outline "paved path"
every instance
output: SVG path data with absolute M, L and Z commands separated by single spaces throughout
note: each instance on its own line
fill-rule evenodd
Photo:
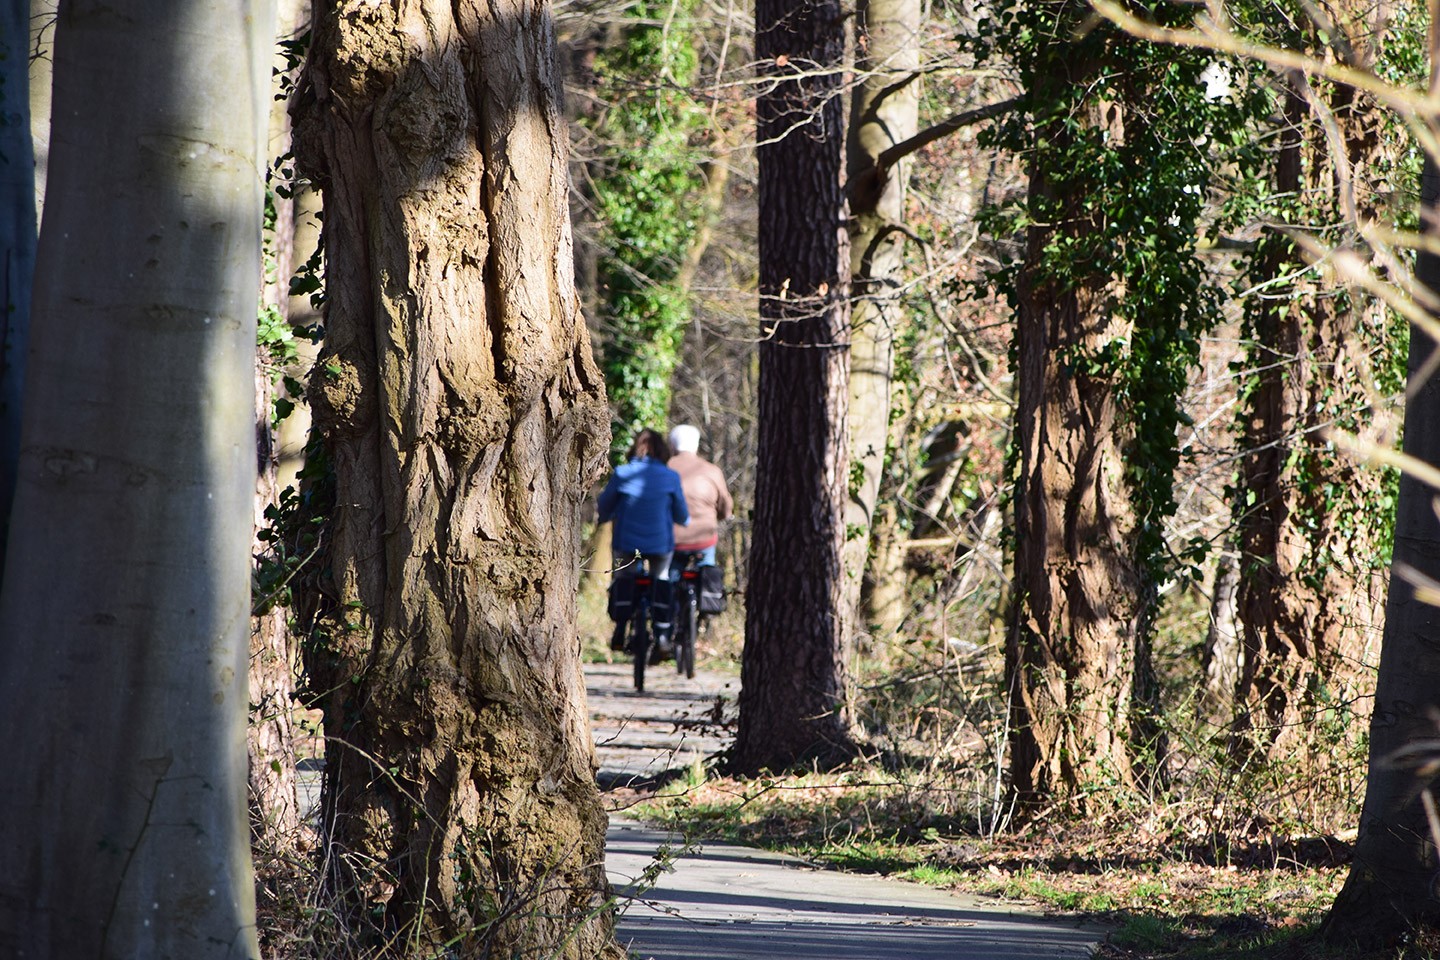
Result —
M 883 878 L 816 869 L 792 857 L 715 841 L 688 848 L 682 839 L 625 818 L 612 817 L 607 843 L 607 873 L 626 902 L 619 925 L 620 938 L 640 960 L 1018 960 L 1084 959 L 1104 936 L 1105 930 L 1041 916 L 1022 907 Z M 634 694 L 628 663 L 586 666 L 591 710 L 594 715 L 602 785 L 609 787 L 660 777 L 668 769 L 681 768 L 725 745 L 724 729 L 711 722 L 719 695 L 722 713 L 734 710 L 735 681 L 703 673 L 691 682 L 675 676 L 672 668 L 647 675 L 647 694 Z M 665 868 L 648 881 L 663 847 Z
M 698 849 L 685 850 L 680 840 L 632 821 L 612 819 L 607 845 L 607 869 L 618 892 L 630 898 L 619 922 L 619 939 L 630 947 L 631 957 L 665 960 L 954 960 L 1047 960 L 1088 957 L 1106 931 L 1061 920 L 1046 920 L 1000 903 L 879 877 L 816 869 L 782 855 L 734 845 L 708 842 Z M 643 878 L 662 843 L 680 854 L 651 886 Z
M 645 694 L 637 694 L 633 688 L 633 669 L 629 660 L 606 664 L 586 664 L 585 669 L 588 702 L 600 761 L 598 777 L 603 790 L 659 778 L 670 771 L 683 770 L 728 745 L 729 738 L 720 721 L 733 719 L 739 680 L 701 670 L 693 681 L 678 675 L 670 662 L 647 668 Z

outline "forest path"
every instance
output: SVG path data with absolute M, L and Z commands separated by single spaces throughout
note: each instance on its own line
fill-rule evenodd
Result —
M 612 813 L 607 840 L 607 871 L 623 903 L 618 935 L 638 960 L 993 960 L 1045 960 L 1089 957 L 1106 932 L 1103 928 L 1043 916 L 1022 906 L 878 877 L 818 869 L 792 857 L 722 842 L 687 843 L 684 838 Z M 585 665 L 585 675 L 600 764 L 599 782 L 607 792 L 640 781 L 663 780 L 728 744 L 728 735 L 717 719 L 733 719 L 739 679 L 701 670 L 694 681 L 677 676 L 671 663 L 647 671 L 646 694 L 634 693 L 629 662 Z M 657 853 L 663 850 L 664 869 L 656 872 Z
M 721 722 L 734 719 L 739 678 L 699 668 L 693 681 L 677 674 L 673 661 L 646 668 L 646 690 L 642 695 L 633 689 L 633 665 L 627 658 L 613 663 L 591 663 L 584 666 L 588 703 L 600 765 L 597 777 L 603 791 L 664 777 L 669 772 L 680 771 L 729 745 L 731 737 Z

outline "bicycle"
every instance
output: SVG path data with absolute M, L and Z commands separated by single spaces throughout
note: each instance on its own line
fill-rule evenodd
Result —
M 654 583 L 648 562 L 638 557 L 633 573 L 628 578 L 633 586 L 632 608 L 629 614 L 627 632 L 629 637 L 625 648 L 634 658 L 633 671 L 634 688 L 638 692 L 643 692 L 645 669 L 659 652 L 654 640 L 654 627 L 652 613 L 652 587 Z
M 695 677 L 695 651 L 700 617 L 699 604 L 700 577 L 699 568 L 700 552 L 677 552 L 672 562 L 673 568 L 679 570 L 674 599 L 675 608 L 674 627 L 674 654 L 678 673 L 690 679 Z

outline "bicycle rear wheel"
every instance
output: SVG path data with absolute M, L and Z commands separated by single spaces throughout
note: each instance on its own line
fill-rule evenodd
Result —
M 684 622 L 677 624 L 676 657 L 677 672 L 692 680 L 695 675 L 695 654 L 699 615 L 697 599 L 692 586 L 685 590 L 681 603 L 681 617 Z
M 634 662 L 633 674 L 635 691 L 644 692 L 644 676 L 650 653 L 651 642 L 645 616 L 637 612 L 632 621 L 632 628 L 633 632 L 631 645 Z

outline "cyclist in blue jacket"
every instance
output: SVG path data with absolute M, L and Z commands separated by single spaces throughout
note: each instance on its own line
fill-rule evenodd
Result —
M 671 451 L 662 435 L 646 427 L 638 433 L 631 447 L 628 461 L 616 468 L 598 499 L 598 522 L 613 521 L 612 546 L 616 571 L 632 563 L 638 554 L 646 559 L 654 582 L 666 581 L 675 546 L 674 525 L 688 525 L 689 515 L 680 476 L 666 465 Z M 625 624 L 619 623 L 612 641 L 612 647 L 623 644 Z M 661 650 L 669 647 L 669 638 L 656 633 Z

